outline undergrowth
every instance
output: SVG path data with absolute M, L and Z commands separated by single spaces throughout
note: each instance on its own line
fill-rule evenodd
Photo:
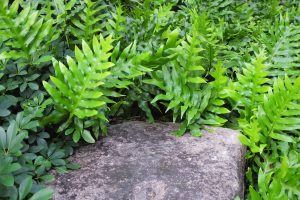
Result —
M 127 119 L 138 116 L 150 122 L 161 119 L 181 123 L 180 128 L 175 134 L 180 136 L 188 132 L 195 136 L 201 136 L 201 129 L 206 125 L 232 127 L 240 130 L 239 139 L 248 149 L 246 156 L 248 165 L 246 170 L 247 184 L 246 199 L 256 200 L 265 199 L 300 199 L 300 131 L 300 71 L 299 67 L 300 17 L 299 3 L 295 0 L 251 0 L 213 0 L 201 1 L 191 0 L 127 1 L 109 0 L 1 0 L 0 5 L 0 143 L 0 199 L 50 199 L 54 191 L 44 186 L 55 179 L 49 172 L 52 168 L 61 173 L 80 167 L 66 160 L 80 140 L 91 143 L 108 134 L 106 129 L 111 119 Z

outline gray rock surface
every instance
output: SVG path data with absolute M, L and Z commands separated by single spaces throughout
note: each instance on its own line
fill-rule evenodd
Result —
M 52 187 L 56 190 L 54 200 L 231 200 L 238 196 L 243 197 L 244 187 L 244 158 L 245 148 L 240 143 L 237 137 L 237 132 L 229 129 L 219 128 L 212 128 L 209 132 L 205 131 L 200 139 L 187 134 L 182 137 L 176 137 L 170 134 L 178 128 L 178 124 L 168 123 L 158 123 L 152 124 L 136 121 L 132 121 L 110 126 L 109 136 L 94 144 L 79 148 L 71 160 L 80 164 L 82 169 L 58 176 Z

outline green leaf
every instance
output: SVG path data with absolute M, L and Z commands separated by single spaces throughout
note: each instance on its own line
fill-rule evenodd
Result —
M 6 149 L 7 147 L 6 134 L 5 130 L 1 127 L 0 128 L 0 148 L 2 149 Z
M 253 200 L 262 200 L 262 198 L 260 196 L 255 190 L 252 186 L 249 187 L 250 195 L 250 199 Z
M 151 102 L 152 104 L 158 101 L 159 100 L 171 100 L 172 98 L 172 96 L 170 95 L 166 95 L 160 94 L 156 96 Z
M 271 133 L 270 136 L 270 137 L 274 139 L 283 141 L 288 142 L 294 143 L 295 142 L 293 138 L 289 136 L 282 134 L 275 133 Z
M 192 108 L 191 110 L 187 111 L 187 116 L 188 124 L 190 124 L 191 120 L 194 118 L 198 111 L 196 108 Z
M 70 128 L 65 131 L 65 135 L 69 135 L 73 133 L 74 132 L 74 128 Z
M 183 105 L 182 107 L 181 105 L 181 118 L 182 120 L 183 116 L 188 108 L 188 106 L 187 105 Z
M 17 129 L 18 129 L 17 125 L 15 121 L 12 121 L 9 126 L 7 130 L 7 144 L 8 148 L 13 147 L 12 145 L 13 141 L 15 138 L 17 133 Z
M 55 177 L 52 175 L 46 174 L 48 175 L 44 175 L 40 177 L 40 181 L 41 179 L 44 183 L 48 183 L 51 182 L 55 180 Z
M 179 105 L 181 101 L 179 100 L 174 100 L 170 101 L 170 102 L 165 112 L 166 112 L 171 109 Z
M 242 134 L 240 134 L 238 135 L 240 142 L 241 140 L 241 143 L 247 146 L 251 146 L 251 142 L 247 137 Z
M 164 87 L 163 83 L 155 79 L 146 79 L 148 80 L 143 80 L 143 82 L 147 84 L 151 84 L 156 86 L 162 89 L 164 89 Z
M 206 83 L 206 80 L 200 77 L 189 77 L 187 80 L 187 82 L 194 83 L 198 83 L 198 84 L 202 83 Z
M 31 121 L 23 126 L 22 128 L 25 129 L 33 129 L 39 126 L 39 122 L 35 120 L 33 121 Z
M 40 59 L 35 60 L 33 64 L 38 65 L 43 63 L 48 62 L 52 60 L 52 56 L 48 55 L 46 55 L 39 58 Z
M 88 130 L 84 130 L 82 134 L 83 139 L 87 142 L 90 143 L 95 143 L 95 140 L 94 139 Z
M 19 187 L 19 200 L 21 200 L 25 198 L 29 193 L 32 187 L 32 182 L 33 184 L 32 177 L 28 176 L 30 177 L 25 178 L 21 183 Z
M 54 192 L 52 189 L 45 188 L 47 189 L 43 189 L 34 194 L 29 200 L 49 200 L 52 196 Z
M 75 130 L 75 132 L 74 132 L 72 137 L 74 142 L 77 143 L 81 137 L 80 131 L 79 130 Z
M 289 166 L 288 159 L 285 155 L 281 160 L 280 172 L 280 176 L 282 179 L 286 176 L 289 169 Z
M 267 183 L 268 185 L 267 178 L 267 174 L 261 169 L 263 168 L 259 168 L 258 177 L 258 184 L 259 188 L 262 193 L 265 193 L 267 189 Z
M 11 175 L 1 175 L 0 173 L 0 184 L 1 184 L 8 187 L 11 186 L 15 185 L 14 184 L 14 177 Z
M 54 159 L 50 161 L 52 162 L 51 163 L 55 166 L 62 166 L 66 165 L 66 164 L 65 160 L 61 159 Z
M 192 135 L 196 137 L 199 137 L 203 135 L 201 131 L 199 126 L 197 125 L 193 125 L 189 127 Z
M 68 163 L 67 166 L 68 170 L 69 169 L 75 170 L 80 169 L 80 165 L 76 163 Z
M 10 111 L 8 109 L 12 106 L 16 105 L 17 101 L 18 101 L 16 97 L 9 95 L 2 95 L 4 96 L 0 96 L 0 117 L 5 117 L 9 115 L 10 115 Z
M 0 109 L 0 117 L 5 117 L 10 115 L 10 111 L 6 109 Z
M 38 90 L 39 88 L 38 84 L 34 83 L 28 83 L 29 88 L 33 90 Z

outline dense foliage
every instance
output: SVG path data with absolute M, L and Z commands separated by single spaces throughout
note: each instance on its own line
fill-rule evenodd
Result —
M 251 200 L 270 199 L 282 199 L 291 200 L 300 198 L 300 71 L 299 67 L 300 41 L 300 15 L 299 2 L 295 0 L 170 0 L 145 1 L 139 0 L 1 0 L 0 5 L 0 175 L 0 199 L 50 199 L 53 192 L 44 185 L 55 178 L 47 172 L 51 169 L 63 172 L 80 167 L 64 159 L 73 153 L 73 149 L 80 140 L 90 143 L 107 134 L 107 127 L 110 121 L 116 119 L 129 119 L 137 116 L 150 122 L 157 120 L 167 120 L 181 123 L 179 130 L 174 134 L 181 135 L 188 132 L 195 136 L 201 136 L 202 125 L 224 126 L 239 129 L 241 142 L 248 147 L 247 158 L 247 188 L 246 198 Z

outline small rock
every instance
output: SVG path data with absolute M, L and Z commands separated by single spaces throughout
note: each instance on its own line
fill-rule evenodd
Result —
M 56 181 L 51 186 L 56 190 L 54 200 L 178 200 L 231 200 L 238 196 L 243 200 L 244 188 L 244 170 L 245 162 L 244 158 L 245 148 L 238 140 L 236 131 L 223 128 L 209 128 L 214 131 L 205 132 L 200 139 L 187 134 L 182 137 L 176 137 L 170 134 L 178 128 L 178 124 L 168 123 L 161 123 L 149 124 L 144 122 L 132 121 L 110 126 L 109 131 L 109 136 L 94 144 L 79 148 L 71 160 L 80 164 L 82 169 L 58 176 Z

